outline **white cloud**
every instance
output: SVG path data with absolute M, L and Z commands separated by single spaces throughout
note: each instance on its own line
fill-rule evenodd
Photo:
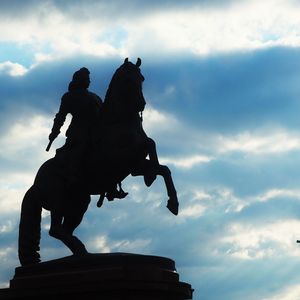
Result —
M 267 257 L 292 256 L 300 257 L 300 249 L 296 244 L 296 240 L 299 239 L 299 232 L 300 220 L 287 220 L 277 221 L 273 223 L 268 223 L 261 226 L 238 223 L 233 223 L 229 226 L 227 236 L 220 239 L 220 243 L 226 246 L 226 251 L 227 255 L 240 259 L 259 259 Z
M 231 152 L 242 152 L 250 154 L 272 154 L 281 153 L 298 150 L 300 149 L 300 135 L 292 133 L 282 129 L 275 129 L 265 132 L 258 133 L 246 132 L 240 133 L 235 136 L 222 136 L 216 137 L 218 146 L 218 151 L 222 153 Z
M 0 226 L 0 234 L 3 233 L 7 233 L 12 231 L 13 229 L 13 224 L 11 220 L 8 220 L 5 224 L 1 225 Z
M 261 299 L 264 300 L 295 300 L 299 299 L 300 291 L 300 285 L 298 284 L 294 284 L 296 285 L 292 285 L 284 287 L 279 293 L 277 291 L 276 295 L 266 298 Z
M 255 1 L 237 1 L 232 5 L 226 8 L 220 6 L 213 9 L 200 7 L 192 7 L 185 10 L 176 10 L 171 8 L 168 12 L 164 11 L 151 15 L 139 21 L 139 25 L 135 27 L 132 23 L 129 31 L 135 33 L 129 37 L 129 44 L 134 50 L 139 44 L 146 48 L 154 50 L 158 49 L 170 52 L 183 51 L 193 52 L 197 54 L 204 55 L 210 54 L 216 52 L 225 52 L 256 49 L 275 46 L 300 46 L 299 32 L 300 16 L 297 10 L 298 6 L 294 3 L 286 1 L 275 0 L 263 1 L 253 0 Z M 142 34 L 142 30 L 147 34 L 147 40 Z M 150 34 L 156 38 L 149 39 Z
M 169 164 L 173 165 L 178 168 L 189 169 L 193 167 L 198 164 L 203 163 L 207 163 L 213 160 L 213 158 L 208 156 L 200 155 L 190 155 L 192 156 L 180 157 L 161 157 L 160 159 L 160 163 L 165 164 Z
M 1 155 L 5 156 L 10 156 L 18 158 L 26 150 L 31 149 L 31 150 L 35 149 L 43 143 L 43 141 L 47 141 L 47 138 L 49 134 L 49 129 L 51 125 L 50 120 L 44 116 L 40 115 L 28 115 L 22 118 L 17 122 L 12 125 L 5 135 L 0 138 Z
M 158 133 L 170 131 L 178 131 L 182 126 L 178 120 L 172 115 L 168 113 L 159 111 L 150 106 L 148 106 L 143 114 L 144 123 L 143 124 L 145 130 L 150 136 L 154 135 Z
M 53 148 L 48 154 L 45 149 L 52 122 L 47 116 L 31 113 L 29 114 L 20 116 L 19 121 L 13 124 L 0 139 L 0 157 L 1 161 L 0 196 L 0 213 L 7 213 L 20 211 L 21 203 L 25 193 L 33 183 L 35 174 L 42 163 L 51 157 L 55 151 Z M 64 133 L 67 124 L 63 130 Z M 61 136 L 60 140 L 64 139 Z M 40 146 L 45 144 L 45 147 Z
M 22 162 L 29 161 L 33 161 L 32 157 L 34 157 L 35 167 L 51 157 L 55 152 L 55 147 L 63 144 L 64 136 L 66 130 L 70 122 L 71 117 L 68 114 L 65 124 L 61 129 L 61 133 L 53 145 L 49 153 L 45 151 L 48 141 L 48 137 L 52 127 L 52 117 L 40 114 L 37 112 L 32 112 L 19 116 L 18 122 L 14 122 L 4 135 L 0 136 L 0 145 L 1 153 L 0 151 L 1 158 Z M 46 145 L 43 147 L 40 145 Z
M 188 222 L 192 219 L 199 219 L 208 220 L 205 218 L 213 218 L 227 215 L 230 219 L 234 216 L 238 216 L 238 213 L 242 211 L 242 209 L 248 205 L 248 199 L 239 198 L 235 195 L 233 190 L 227 187 L 215 186 L 209 186 L 200 188 L 196 185 L 188 185 L 183 191 L 179 190 L 178 196 L 179 202 L 179 215 L 175 218 L 170 219 L 167 215 L 167 220 L 177 224 L 181 224 L 184 222 Z
M 114 251 L 127 252 L 144 252 L 148 248 L 152 241 L 151 239 L 136 239 L 134 240 L 124 240 L 118 241 L 113 243 L 113 249 Z
M 92 249 L 93 249 L 99 253 L 110 252 L 111 250 L 110 246 L 108 245 L 108 241 L 106 236 L 97 236 L 90 244 Z
M 6 61 L 2 63 L 0 63 L 0 72 L 3 72 L 11 76 L 21 76 L 27 73 L 28 69 L 27 69 L 22 65 L 18 63 L 14 63 L 10 61 Z
M 93 250 L 98 252 L 99 253 L 119 252 L 140 252 L 144 250 L 150 245 L 151 241 L 151 239 L 138 239 L 130 240 L 128 239 L 111 241 L 105 236 L 101 235 L 103 236 L 98 236 L 89 242 L 89 244 L 88 248 L 93 249 Z
M 15 248 L 11 247 L 8 247 L 4 248 L 0 248 L 0 261 L 1 265 L 7 264 L 9 256 L 11 256 L 16 250 Z
M 263 202 L 271 200 L 279 197 L 284 198 L 293 198 L 300 199 L 300 190 L 298 189 L 271 189 L 262 194 L 257 197 L 258 200 Z
M 2 214 L 19 213 L 21 209 L 21 204 L 26 191 L 26 188 L 20 189 L 16 189 L 10 188 L 6 189 L 4 188 L 0 188 L 0 213 Z
M 181 210 L 180 211 L 179 217 L 182 218 L 197 218 L 201 216 L 205 213 L 205 208 L 203 205 L 199 204 L 195 204 L 186 207 Z

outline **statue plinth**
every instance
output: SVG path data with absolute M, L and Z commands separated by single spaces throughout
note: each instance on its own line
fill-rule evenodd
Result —
M 72 256 L 60 259 L 23 267 L 16 268 L 15 274 L 14 278 L 10 281 L 10 288 L 0 291 L 0 299 L 40 299 L 44 300 L 51 299 L 61 300 L 92 299 L 119 300 L 123 299 L 138 300 L 165 300 L 169 299 L 176 300 L 192 299 L 192 294 L 193 290 L 190 284 L 179 281 L 179 275 L 176 271 L 174 261 L 164 257 L 122 253 L 112 253 L 108 254 L 91 254 L 81 257 Z

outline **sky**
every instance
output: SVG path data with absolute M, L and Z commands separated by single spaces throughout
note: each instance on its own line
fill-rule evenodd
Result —
M 195 290 L 193 300 L 300 300 L 300 245 L 295 242 L 300 236 L 300 3 L 295 0 L 215 0 L 157 1 L 119 0 L 109 1 L 1 0 L 0 5 L 0 281 L 0 287 L 7 287 L 18 265 L 17 242 L 20 207 L 24 194 L 32 184 L 36 173 L 43 162 L 55 155 L 55 149 L 64 144 L 65 138 L 63 132 L 53 145 L 49 153 L 45 151 L 55 114 L 74 71 L 84 66 L 91 71 L 91 90 L 103 98 L 113 73 L 127 56 L 134 63 L 139 56 L 142 60 L 141 70 L 145 78 L 143 89 L 147 104 L 144 114 L 144 126 L 146 133 L 156 141 L 160 162 L 170 167 L 176 186 L 180 203 L 179 216 L 174 216 L 166 208 L 167 196 L 162 179 L 158 178 L 150 188 L 145 187 L 142 178 L 127 177 L 122 186 L 129 194 L 127 199 L 105 203 L 101 209 L 96 207 L 97 197 L 93 197 L 83 221 L 75 233 L 86 245 L 90 252 L 128 252 L 164 256 L 174 259 L 181 281 L 190 283 Z M 49 212 L 43 210 L 41 252 L 43 261 L 70 255 L 69 251 L 58 241 L 49 236 Z M 70 117 L 63 130 L 67 129 Z

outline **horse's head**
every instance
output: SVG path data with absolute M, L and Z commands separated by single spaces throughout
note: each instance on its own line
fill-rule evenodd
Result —
M 136 63 L 134 64 L 128 60 L 128 58 L 127 57 L 124 61 L 124 62 L 117 70 L 115 74 L 117 76 L 124 77 L 131 80 L 132 82 L 133 83 L 141 85 L 144 80 L 144 76 L 141 73 L 140 68 L 141 64 L 141 60 L 142 59 L 138 58 Z
M 106 94 L 105 101 L 108 105 L 113 106 L 115 111 L 117 110 L 123 114 L 130 112 L 135 112 L 134 113 L 143 111 L 146 103 L 143 95 L 142 88 L 142 84 L 144 80 L 144 76 L 140 72 L 141 60 L 142 59 L 138 58 L 135 64 L 131 62 L 126 58 L 123 64 L 118 68 L 114 74 L 110 83 L 109 88 Z

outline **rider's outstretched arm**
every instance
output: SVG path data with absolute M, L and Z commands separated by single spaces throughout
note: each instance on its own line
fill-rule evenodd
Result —
M 49 150 L 52 143 L 60 133 L 60 129 L 63 125 L 65 121 L 66 117 L 66 115 L 70 112 L 67 98 L 66 94 L 62 97 L 61 104 L 59 110 L 54 119 L 53 126 L 51 132 L 49 136 L 49 141 L 50 141 L 46 150 L 48 151 Z

